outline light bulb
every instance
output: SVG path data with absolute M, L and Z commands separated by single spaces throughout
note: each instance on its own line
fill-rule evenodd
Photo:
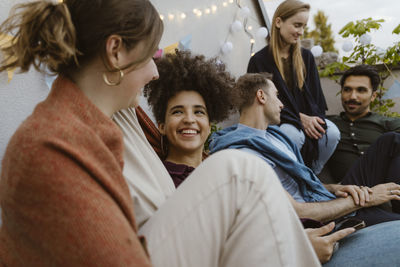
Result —
M 180 15 L 181 19 L 185 19 L 186 18 L 186 14 L 185 13 L 181 13 L 181 17 Z
M 322 47 L 319 45 L 317 45 L 313 47 L 312 46 L 311 51 L 314 57 L 318 57 L 322 55 L 323 51 Z

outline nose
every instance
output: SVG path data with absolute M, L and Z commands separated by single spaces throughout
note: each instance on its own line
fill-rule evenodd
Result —
M 357 97 L 356 90 L 352 90 L 350 94 L 350 99 L 356 99 Z
M 187 112 L 186 114 L 185 112 L 185 115 L 183 119 L 183 122 L 189 124 L 194 123 L 195 119 L 194 121 L 194 117 L 192 113 Z
M 298 32 L 300 36 L 301 34 L 301 37 L 304 33 L 304 28 L 302 27 L 301 26 Z

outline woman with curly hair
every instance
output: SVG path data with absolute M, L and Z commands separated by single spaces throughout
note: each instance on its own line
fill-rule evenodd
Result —
M 227 118 L 233 106 L 232 88 L 234 84 L 234 78 L 226 71 L 223 64 L 218 64 L 216 59 L 206 60 L 203 55 L 193 56 L 188 52 L 176 51 L 176 54 L 168 54 L 156 61 L 161 78 L 153 81 L 145 87 L 144 93 L 153 112 L 162 135 L 164 156 L 163 162 L 177 187 L 203 160 L 204 145 L 211 131 L 211 123 L 217 123 Z

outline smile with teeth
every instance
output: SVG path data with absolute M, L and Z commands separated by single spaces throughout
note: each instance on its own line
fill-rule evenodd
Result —
M 193 129 L 183 129 L 179 131 L 181 134 L 186 135 L 193 135 L 198 133 L 198 131 Z

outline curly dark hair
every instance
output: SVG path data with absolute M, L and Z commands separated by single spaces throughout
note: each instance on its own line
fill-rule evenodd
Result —
M 177 94 L 182 91 L 196 91 L 201 95 L 205 102 L 210 122 L 220 122 L 227 118 L 232 112 L 234 107 L 233 103 L 234 99 L 232 92 L 235 80 L 231 74 L 225 70 L 224 64 L 218 62 L 217 58 L 207 59 L 202 55 L 193 55 L 188 51 L 179 51 L 177 49 L 175 54 L 168 54 L 161 58 L 155 60 L 159 74 L 159 79 L 150 82 L 144 89 L 144 96 L 146 97 L 156 119 L 157 123 L 164 123 L 168 101 Z
M 381 80 L 378 72 L 376 68 L 372 66 L 364 64 L 360 65 L 358 65 L 351 68 L 344 72 L 344 73 L 341 78 L 340 83 L 342 89 L 346 80 L 349 76 L 365 76 L 369 77 L 372 86 L 372 90 L 375 91 L 378 89 L 379 84 Z
M 238 78 L 236 85 L 234 88 L 234 93 L 237 99 L 235 108 L 241 113 L 242 109 L 252 105 L 254 101 L 256 93 L 259 89 L 269 88 L 268 81 L 272 79 L 272 74 L 265 72 L 261 73 L 249 73 L 245 74 Z

